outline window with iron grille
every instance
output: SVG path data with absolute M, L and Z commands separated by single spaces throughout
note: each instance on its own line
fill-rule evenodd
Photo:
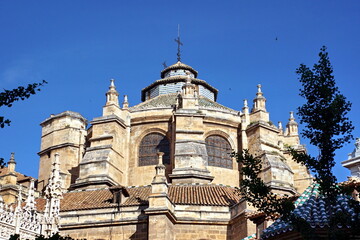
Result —
M 163 135 L 158 133 L 153 133 L 146 135 L 142 140 L 139 147 L 139 166 L 157 165 L 158 163 L 158 157 L 157 153 L 159 152 L 163 152 L 164 153 L 163 158 L 163 163 L 166 164 L 170 164 L 170 144 L 166 136 Z
M 231 147 L 228 141 L 224 138 L 220 136 L 216 135 L 214 135 L 207 137 L 205 141 L 207 150 L 208 158 L 208 165 L 211 166 L 226 168 L 231 169 L 233 168 L 233 165 L 231 155 Z

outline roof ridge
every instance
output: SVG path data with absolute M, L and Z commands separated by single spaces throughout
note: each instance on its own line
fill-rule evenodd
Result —
M 178 183 L 174 184 L 172 183 L 168 183 L 169 186 L 213 186 L 228 187 L 237 189 L 240 187 L 235 186 L 227 185 L 219 183 Z
M 129 186 L 125 186 L 125 188 L 134 188 L 145 187 L 149 187 L 152 185 L 150 184 L 146 185 L 141 185 Z

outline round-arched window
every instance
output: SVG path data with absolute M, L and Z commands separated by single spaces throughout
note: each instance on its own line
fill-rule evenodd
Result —
M 220 136 L 216 135 L 211 135 L 213 136 L 210 136 L 205 139 L 207 152 L 208 156 L 208 165 L 211 166 L 226 168 L 231 169 L 233 168 L 233 165 L 231 155 L 231 151 L 232 153 L 231 147 L 228 141 L 224 138 Z
M 158 163 L 158 157 L 157 153 L 159 152 L 163 152 L 164 153 L 163 158 L 163 163 L 166 164 L 170 164 L 170 144 L 166 136 L 163 135 L 158 133 L 153 133 L 146 135 L 141 141 L 139 148 L 139 166 L 157 165 Z

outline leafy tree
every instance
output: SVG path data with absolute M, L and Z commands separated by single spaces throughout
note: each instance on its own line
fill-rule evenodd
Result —
M 20 86 L 12 90 L 8 90 L 4 89 L 3 92 L 0 92 L 0 107 L 6 106 L 7 107 L 12 107 L 13 103 L 20 100 L 24 100 L 28 98 L 32 95 L 36 94 L 37 91 L 40 91 L 40 88 L 47 83 L 44 79 L 42 82 L 38 83 L 34 83 L 30 84 L 29 83 L 27 87 Z M 3 128 L 10 125 L 11 121 L 3 116 L 0 116 L 0 128 Z M 4 167 L 5 163 L 3 158 L 0 158 L 0 167 Z
M 292 203 L 292 199 L 286 196 L 281 198 L 276 194 L 272 192 L 270 187 L 266 185 L 263 181 L 259 176 L 262 170 L 262 161 L 260 156 L 254 156 L 250 154 L 248 150 L 244 150 L 242 154 L 233 153 L 242 167 L 241 171 L 245 178 L 241 182 L 240 187 L 240 191 L 245 200 L 249 201 L 252 205 L 266 214 L 269 218 L 275 219 L 281 215 L 288 215 L 294 208 Z
M 48 237 L 46 237 L 42 235 L 37 236 L 35 239 L 36 240 L 75 240 L 69 236 L 65 236 L 65 237 L 62 236 L 58 233 L 53 234 L 52 236 Z
M 336 178 L 332 173 L 332 169 L 335 164 L 335 151 L 347 143 L 353 138 L 351 132 L 354 128 L 351 122 L 346 115 L 350 110 L 351 104 L 340 92 L 336 85 L 326 47 L 322 47 L 319 54 L 319 61 L 315 64 L 312 70 L 302 63 L 296 71 L 303 88 L 300 91 L 300 95 L 306 99 L 306 103 L 302 106 L 298 108 L 298 115 L 300 119 L 300 123 L 305 125 L 305 129 L 302 133 L 303 136 L 309 139 L 311 144 L 315 145 L 319 150 L 319 155 L 315 157 L 303 152 L 299 152 L 291 148 L 288 149 L 296 162 L 306 165 L 311 170 L 315 173 L 315 179 L 320 185 L 320 191 L 331 204 L 340 193 L 348 193 L 354 189 L 343 188 L 336 185 Z M 240 190 L 245 199 L 251 203 L 257 208 L 273 219 L 280 215 L 285 220 L 292 223 L 296 230 L 300 232 L 305 239 L 313 239 L 315 234 L 313 230 L 307 222 L 291 213 L 294 208 L 290 198 L 286 196 L 282 198 L 271 192 L 271 190 L 262 180 L 259 176 L 262 167 L 260 157 L 252 155 L 246 150 L 240 154 L 235 153 L 235 157 L 242 166 L 242 172 L 245 178 L 241 183 Z M 350 225 L 354 231 L 360 227 L 358 222 L 349 222 L 350 216 L 341 216 L 335 215 L 330 221 L 330 231 L 329 236 L 339 234 L 336 225 L 343 220 L 343 226 Z M 354 201 L 349 202 L 358 214 L 360 211 L 359 204 Z
M 12 236 L 11 234 L 9 240 L 20 240 L 20 235 L 18 234 L 13 234 Z
M 351 104 L 340 92 L 336 85 L 332 67 L 324 45 L 319 54 L 319 59 L 318 63 L 314 65 L 312 70 L 302 63 L 296 71 L 302 84 L 302 89 L 300 89 L 300 95 L 306 99 L 306 103 L 297 109 L 301 124 L 305 124 L 305 129 L 302 133 L 303 136 L 309 139 L 311 144 L 317 147 L 319 151 L 319 155 L 314 157 L 304 153 L 299 154 L 292 150 L 293 157 L 296 161 L 305 165 L 315 173 L 315 179 L 320 185 L 320 189 L 324 195 L 329 197 L 336 196 L 339 192 L 339 188 L 336 187 L 336 178 L 332 173 L 332 169 L 335 164 L 335 151 L 354 138 L 351 133 L 354 128 L 351 122 L 346 115 L 350 112 Z
M 49 237 L 45 237 L 44 235 L 39 235 L 35 237 L 35 240 L 73 240 L 75 239 L 69 236 L 65 236 L 65 237 L 60 235 L 59 233 L 56 233 Z M 9 240 L 18 240 L 20 239 L 20 235 L 18 234 L 13 234 L 12 236 L 11 234 Z M 87 239 L 82 239 L 85 240 Z
M 28 86 L 26 87 L 20 86 L 12 90 L 8 90 L 4 89 L 4 91 L 0 93 L 0 107 L 6 106 L 7 107 L 12 107 L 12 106 L 15 101 L 24 100 L 28 98 L 32 95 L 36 94 L 36 91 L 40 91 L 40 87 L 48 83 L 44 79 L 42 82 L 38 83 L 28 84 Z M 3 116 L 0 116 L 0 127 L 3 128 L 7 125 L 9 126 L 11 121 Z

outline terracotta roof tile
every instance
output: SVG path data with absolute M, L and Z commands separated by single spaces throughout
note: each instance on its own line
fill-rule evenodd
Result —
M 123 205 L 126 206 L 143 205 L 147 205 L 148 203 L 148 196 L 150 195 L 151 191 L 151 187 L 149 186 L 142 186 L 144 187 L 128 188 L 127 189 L 128 191 L 130 196 L 129 197 L 124 203 Z
M 113 207 L 117 205 L 112 202 L 113 195 L 109 189 L 101 189 L 97 190 L 78 191 L 65 193 L 61 201 L 60 205 L 61 211 L 82 210 Z M 123 206 L 145 205 L 148 204 L 148 197 L 150 193 L 150 186 L 144 186 L 146 187 L 128 188 L 127 190 L 130 195 L 122 205 Z
M 18 172 L 15 172 L 16 176 L 17 176 L 17 180 L 18 182 L 21 181 L 33 178 L 29 176 L 27 176 Z M 0 177 L 1 177 L 8 174 L 9 172 L 9 171 L 8 167 L 2 167 L 4 168 L 0 168 Z M 34 177 L 33 179 L 35 179 Z
M 239 202 L 241 198 L 237 192 L 235 188 L 225 186 L 213 185 L 170 185 L 169 192 L 169 196 L 171 200 L 174 204 L 191 205 L 198 205 L 221 206 L 231 206 Z
M 205 185 L 169 185 L 169 198 L 174 204 L 189 205 L 227 206 L 231 206 L 239 202 L 241 198 L 235 188 L 224 186 L 203 184 Z M 101 208 L 114 207 L 117 205 L 112 203 L 112 192 L 108 189 L 100 189 L 98 190 L 92 190 L 71 192 L 65 193 L 63 198 L 61 201 L 61 211 L 82 210 L 94 209 Z M 121 206 L 129 206 L 148 205 L 148 198 L 151 192 L 151 186 L 143 186 L 139 187 L 128 187 L 129 196 Z
M 61 211 L 80 210 L 85 210 L 89 209 L 102 208 L 111 207 L 112 205 L 112 196 L 111 192 L 107 189 L 103 189 L 101 190 L 83 191 L 75 192 L 71 192 L 64 194 L 63 198 L 61 201 L 60 205 Z
M 46 203 L 46 199 L 42 198 L 37 198 L 39 199 L 35 199 L 36 204 L 36 208 L 38 212 L 43 212 L 45 208 Z
M 142 110 L 154 109 L 163 108 L 167 108 L 172 109 L 172 106 L 176 104 L 177 93 L 170 93 L 168 94 L 164 94 L 157 96 L 139 104 L 132 107 L 130 109 L 131 112 Z M 199 96 L 199 105 L 200 109 L 204 109 L 205 110 L 210 109 L 219 110 L 233 113 L 237 115 L 238 111 L 228 108 L 222 105 L 203 96 Z

